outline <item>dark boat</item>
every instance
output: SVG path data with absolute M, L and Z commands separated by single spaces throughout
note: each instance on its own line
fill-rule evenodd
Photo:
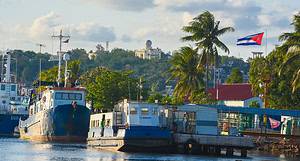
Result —
M 50 87 L 44 91 L 40 100 L 35 102 L 30 106 L 29 111 L 29 118 L 24 121 L 20 121 L 19 128 L 21 139 L 25 139 L 37 141 L 41 141 L 70 142 L 85 142 L 87 137 L 89 126 L 90 110 L 86 107 L 85 96 L 85 89 L 81 88 L 72 88 L 54 87 Z
M 2 69 L 3 73 L 1 74 L 0 91 L 0 136 L 11 137 L 15 136 L 14 133 L 15 128 L 18 126 L 20 118 L 21 119 L 26 119 L 28 116 L 27 106 L 28 98 L 24 96 L 21 96 L 20 93 L 19 87 L 16 81 L 12 81 L 10 69 L 11 67 L 11 56 L 9 51 L 7 51 L 3 53 L 2 58 Z

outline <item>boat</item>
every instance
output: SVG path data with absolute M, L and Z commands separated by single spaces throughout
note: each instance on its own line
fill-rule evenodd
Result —
M 11 51 L 8 50 L 2 53 L 2 67 L 0 87 L 0 136 L 10 137 L 14 137 L 15 132 L 14 134 L 15 129 L 18 125 L 20 119 L 26 119 L 28 116 L 27 106 L 28 104 L 28 97 L 21 95 L 20 88 L 19 89 L 20 86 L 16 83 L 16 79 L 13 81 L 11 73 Z
M 76 87 L 72 88 L 68 87 L 47 87 L 47 89 L 42 93 L 41 98 L 37 101 L 33 102 L 29 109 L 29 118 L 23 121 L 21 120 L 19 125 L 20 137 L 21 139 L 37 141 L 46 142 L 82 142 L 86 141 L 89 126 L 90 110 L 86 107 L 85 96 L 85 88 Z
M 40 94 L 36 94 L 36 99 L 31 99 L 31 103 L 29 107 L 29 115 L 28 119 L 20 121 L 19 126 L 20 138 L 27 140 L 47 142 L 85 142 L 86 140 L 89 128 L 90 110 L 86 105 L 85 95 L 86 95 L 85 88 L 79 86 L 69 85 L 67 81 L 69 76 L 67 62 L 70 58 L 66 52 L 63 56 L 63 60 L 65 61 L 65 74 L 64 72 L 65 79 L 64 84 L 62 87 L 61 76 L 61 69 L 62 53 L 61 48 L 58 54 L 58 76 L 56 86 L 47 86 Z M 60 41 L 60 47 L 64 41 L 61 40 L 66 37 L 69 38 L 69 36 L 63 36 L 61 31 L 59 36 L 52 36 L 54 37 L 58 37 Z
M 90 123 L 90 127 L 87 140 L 88 146 L 96 148 L 116 151 L 131 152 L 161 152 L 166 151 L 171 149 L 170 146 L 172 146 L 172 139 L 170 130 L 164 128 L 164 112 L 163 107 L 157 104 L 152 104 L 140 102 L 129 101 L 125 100 L 117 104 L 113 112 L 101 113 L 91 115 Z

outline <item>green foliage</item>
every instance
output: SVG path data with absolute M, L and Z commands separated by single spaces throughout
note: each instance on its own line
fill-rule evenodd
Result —
M 163 96 L 161 96 L 163 95 L 159 93 L 155 93 L 151 95 L 150 95 L 147 100 L 148 103 L 155 103 L 155 99 L 156 101 L 157 99 L 158 103 L 162 103 Z
M 192 96 L 191 101 L 191 103 L 198 104 L 216 104 L 217 102 L 216 100 L 212 99 L 211 95 L 210 95 L 204 91 L 198 91 Z
M 287 59 L 282 65 L 281 69 L 284 70 L 288 70 L 286 69 L 294 65 L 292 64 L 297 64 L 299 65 L 294 66 L 293 77 L 292 82 L 291 84 L 293 93 L 295 93 L 297 89 L 300 89 L 300 65 L 299 67 L 300 57 L 300 11 L 299 13 L 295 15 L 293 21 L 292 25 L 294 25 L 294 28 L 295 32 L 289 33 L 283 33 L 279 38 L 279 40 L 284 41 L 283 45 L 280 46 L 281 51 L 285 53 L 287 53 Z
M 199 57 L 196 50 L 195 50 L 190 47 L 182 47 L 179 52 L 175 53 L 171 61 L 172 67 L 171 65 L 170 71 L 171 75 L 170 79 L 175 79 L 176 81 L 176 85 L 174 91 L 174 96 L 179 98 L 183 98 L 187 96 L 193 96 L 194 92 L 204 88 L 204 84 L 203 77 L 204 77 L 203 70 L 197 67 L 199 61 Z
M 232 84 L 235 83 L 243 83 L 243 75 L 240 70 L 239 68 L 233 68 L 230 75 L 229 76 L 226 81 L 226 83 Z
M 271 108 L 284 109 L 300 109 L 300 92 L 292 93 L 292 88 L 290 84 L 292 81 L 294 72 L 297 68 L 297 64 L 294 64 L 286 68 L 286 70 L 282 73 L 280 75 L 278 74 L 282 66 L 282 63 L 287 59 L 285 53 L 282 53 L 282 49 L 281 51 L 280 48 L 277 48 L 269 54 L 266 58 L 256 58 L 251 60 L 251 64 L 249 74 L 249 79 L 252 86 L 253 91 L 257 96 L 265 93 L 265 88 L 267 88 L 267 94 L 266 96 L 268 101 Z M 270 82 L 266 84 L 264 80 L 269 80 Z
M 69 77 L 68 83 L 73 84 L 74 84 L 77 79 L 79 79 L 80 73 L 80 62 L 79 60 L 75 60 L 68 63 Z M 57 81 L 58 71 L 58 66 L 55 66 L 47 70 L 42 71 L 41 74 L 41 81 L 51 82 L 55 82 Z M 65 66 L 62 66 L 61 70 L 61 74 L 62 82 L 60 83 L 63 83 L 64 79 L 65 75 L 64 77 Z M 36 81 L 36 82 L 39 81 L 39 77 Z
M 82 85 L 86 87 L 87 91 L 88 91 L 86 99 L 92 101 L 93 101 L 94 108 L 103 109 L 112 109 L 115 104 L 119 101 L 123 99 L 131 97 L 130 99 L 134 99 L 139 91 L 137 86 L 138 80 L 130 77 L 131 72 L 119 72 L 113 71 L 103 67 L 98 67 L 94 69 L 87 72 L 80 77 L 80 81 Z M 143 92 L 144 96 L 147 95 Z
M 251 103 L 250 101 L 249 107 L 259 108 L 260 106 L 260 104 L 256 101 L 252 101 Z

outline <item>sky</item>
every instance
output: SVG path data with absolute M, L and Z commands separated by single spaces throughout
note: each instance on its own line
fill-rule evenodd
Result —
M 235 28 L 235 32 L 225 34 L 219 38 L 230 48 L 230 55 L 245 59 L 252 56 L 251 52 L 256 51 L 271 52 L 275 45 L 281 45 L 278 41 L 278 37 L 281 33 L 294 31 L 291 25 L 293 15 L 300 11 L 300 4 L 299 0 L 191 0 L 0 0 L 0 49 L 17 49 L 38 51 L 39 47 L 35 44 L 41 43 L 47 46 L 42 50 L 53 54 L 57 52 L 58 48 L 58 41 L 51 38 L 52 35 L 59 34 L 59 30 L 62 29 L 64 34 L 72 36 L 68 44 L 64 44 L 63 49 L 68 50 L 75 48 L 83 48 L 87 50 L 95 50 L 95 45 L 101 43 L 104 47 L 106 41 L 110 41 L 110 49 L 117 47 L 132 50 L 144 48 L 146 40 L 152 40 L 154 48 L 159 47 L 165 52 L 177 50 L 181 47 L 187 45 L 193 45 L 193 42 L 183 42 L 179 39 L 187 34 L 180 30 L 191 21 L 196 16 L 205 11 L 211 11 L 222 27 L 230 26 Z M 265 32 L 263 45 L 247 47 L 236 46 L 236 40 L 242 37 L 261 32 Z M 219 55 L 228 55 L 222 51 L 219 51 Z M 266 48 L 266 36 L 268 44 Z

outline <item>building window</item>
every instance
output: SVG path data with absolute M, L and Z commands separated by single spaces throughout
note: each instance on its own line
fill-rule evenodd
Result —
M 1 90 L 4 91 L 5 91 L 5 84 L 1 84 Z
M 149 108 L 142 108 L 141 111 L 141 115 L 148 115 L 149 110 L 147 109 Z
M 11 91 L 16 91 L 16 85 L 11 85 Z
M 132 107 L 130 109 L 130 114 L 133 114 L 131 115 L 137 114 L 137 112 L 136 108 Z

